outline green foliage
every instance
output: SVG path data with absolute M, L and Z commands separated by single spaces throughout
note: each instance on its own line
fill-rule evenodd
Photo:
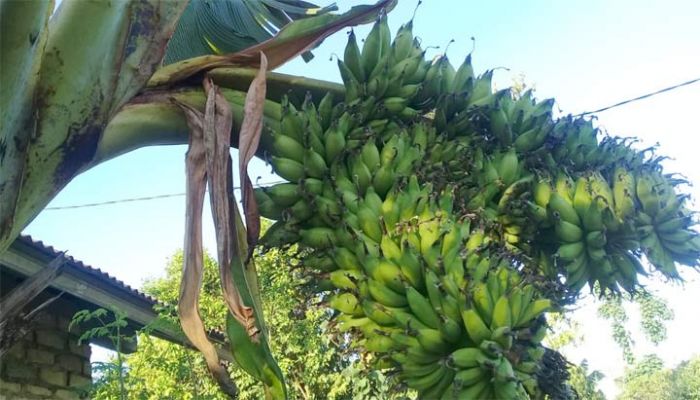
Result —
M 358 354 L 349 349 L 348 337 L 336 333 L 330 326 L 331 312 L 319 304 L 321 298 L 305 295 L 300 284 L 305 278 L 291 266 L 295 262 L 291 252 L 272 250 L 256 257 L 266 319 L 269 323 L 272 349 L 285 375 L 291 398 L 306 399 L 407 399 L 405 392 L 391 393 L 392 384 L 385 374 L 376 371 L 368 373 Z M 141 333 L 138 337 L 138 352 L 127 356 L 119 355 L 106 364 L 114 363 L 120 356 L 128 368 L 123 368 L 123 377 L 112 369 L 99 372 L 99 378 L 91 396 L 96 400 L 120 398 L 120 379 L 129 398 L 149 400 L 165 398 L 226 400 L 208 373 L 202 356 L 194 351 Z M 200 312 L 208 328 L 222 329 L 227 310 L 220 295 L 218 267 L 214 259 L 206 254 L 202 292 L 200 300 Z M 178 252 L 168 262 L 164 277 L 147 282 L 144 286 L 145 292 L 168 304 L 174 304 L 178 297 L 183 253 Z M 246 374 L 232 365 L 231 371 L 240 390 L 240 400 L 263 398 L 262 387 Z M 177 321 L 172 305 L 164 307 L 161 313 L 161 319 Z
M 106 362 L 99 362 L 93 363 L 93 370 L 98 379 L 95 387 L 105 386 L 110 388 L 110 392 L 114 394 L 112 398 L 127 399 L 127 392 L 125 383 L 127 371 L 121 351 L 123 343 L 135 341 L 135 337 L 123 335 L 122 331 L 128 324 L 125 313 L 118 310 L 111 312 L 101 307 L 93 311 L 87 310 L 78 311 L 73 317 L 69 325 L 69 331 L 78 326 L 92 323 L 94 327 L 84 330 L 78 340 L 78 344 L 96 338 L 106 338 L 110 340 L 114 348 L 119 350 L 116 357 Z M 88 392 L 91 388 L 81 388 Z
M 683 400 L 700 399 L 700 356 L 697 356 L 687 361 L 682 362 L 673 372 L 671 377 L 674 383 L 673 391 L 671 394 L 672 398 Z
M 604 375 L 598 370 L 589 371 L 587 362 L 585 359 L 580 365 L 570 366 L 569 371 L 570 375 L 569 384 L 572 390 L 575 391 L 580 399 L 593 400 L 605 400 L 605 396 L 598 387 L 599 382 L 603 379 Z
M 342 339 L 332 334 L 327 328 L 330 315 L 326 309 L 313 306 L 310 301 L 304 301 L 297 284 L 302 279 L 296 272 L 290 272 L 291 255 L 274 249 L 256 258 L 264 307 L 265 317 L 270 328 L 271 346 L 280 366 L 285 374 L 289 390 L 298 398 L 335 398 L 346 392 L 349 388 L 342 378 L 341 371 L 347 364 L 343 357 L 343 344 Z M 255 399 L 262 398 L 262 393 L 253 380 L 242 374 L 236 374 L 235 381 L 242 388 L 241 399 Z
M 626 327 L 628 321 L 628 317 L 623 305 L 621 297 L 615 296 L 607 298 L 599 308 L 598 312 L 601 317 L 610 320 L 612 329 L 613 340 L 618 344 L 622 351 L 624 361 L 628 364 L 633 364 L 635 360 L 633 350 L 634 342 L 629 331 Z
M 245 49 L 271 38 L 273 34 L 293 20 L 324 13 L 336 9 L 335 5 L 322 9 L 312 4 L 300 1 L 268 1 L 232 0 L 218 1 L 192 0 L 184 11 L 167 49 L 164 62 L 167 64 L 202 55 L 231 53 Z
M 669 393 L 672 386 L 670 378 L 671 372 L 663 369 L 663 362 L 657 355 L 647 355 L 630 368 L 629 367 L 621 380 L 624 390 L 619 397 L 621 399 L 661 399 Z
M 618 400 L 655 400 L 672 399 L 668 397 L 672 387 L 671 374 L 667 371 L 659 371 L 659 372 L 628 381 L 624 386 L 624 390 L 620 396 L 618 396 Z
M 695 400 L 700 399 L 700 357 L 696 356 L 691 359 L 680 364 L 675 369 L 664 369 L 662 360 L 657 355 L 647 355 L 626 372 L 620 383 L 622 387 L 622 391 L 617 400 Z
M 640 359 L 634 366 L 627 371 L 623 379 L 626 382 L 632 381 L 641 377 L 652 375 L 663 370 L 664 364 L 660 357 L 655 354 L 647 354 Z
M 580 332 L 580 325 L 567 314 L 559 313 L 547 313 L 547 321 L 550 327 L 550 331 L 544 341 L 546 346 L 554 350 L 560 350 L 567 346 L 575 346 L 579 344 L 583 338 Z
M 415 398 L 415 395 L 406 391 L 395 392 L 392 381 L 384 374 L 374 369 L 370 369 L 358 362 L 350 365 L 344 370 L 342 374 L 345 381 L 352 384 L 352 392 L 342 397 L 344 399 L 382 400 L 387 399 L 399 400 Z
M 547 318 L 551 331 L 547 336 L 545 340 L 546 346 L 554 350 L 559 350 L 568 346 L 575 347 L 582 341 L 583 337 L 580 331 L 580 325 L 568 315 L 560 313 L 548 313 Z M 570 364 L 569 369 L 570 376 L 567 383 L 572 391 L 576 393 L 580 399 L 595 400 L 606 400 L 598 385 L 604 376 L 601 372 L 597 370 L 589 371 L 587 360 L 584 359 L 580 365 Z
M 166 398 L 187 400 L 198 399 L 225 400 L 226 396 L 220 393 L 218 385 L 210 378 L 202 357 L 194 351 L 141 333 L 139 337 L 139 351 L 125 357 L 128 365 L 128 373 L 126 377 L 126 388 L 129 399 L 137 399 L 141 400 Z M 114 376 L 106 375 L 97 381 L 91 397 L 96 400 L 115 399 Z
M 668 306 L 666 301 L 648 292 L 643 292 L 636 298 L 641 314 L 641 325 L 642 331 L 649 340 L 656 345 L 667 338 L 666 322 L 674 318 L 673 312 Z
M 597 311 L 600 316 L 610 321 L 613 333 L 613 338 L 623 352 L 623 358 L 628 365 L 634 364 L 635 360 L 633 349 L 634 343 L 631 333 L 627 326 L 628 316 L 624 306 L 625 302 L 633 302 L 638 305 L 641 318 L 640 325 L 645 337 L 655 345 L 657 345 L 667 338 L 666 323 L 674 317 L 673 311 L 669 308 L 665 300 L 647 291 L 641 291 L 631 298 L 626 296 L 606 298 Z

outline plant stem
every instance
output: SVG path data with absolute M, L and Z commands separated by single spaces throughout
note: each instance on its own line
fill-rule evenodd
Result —
M 124 381 L 122 352 L 121 349 L 121 339 L 120 328 L 117 324 L 116 333 L 116 344 L 117 354 L 118 366 L 120 393 L 120 397 L 122 400 L 126 400 L 126 393 Z
M 105 129 L 96 150 L 95 157 L 86 169 L 105 161 L 139 148 L 156 145 L 165 145 L 186 144 L 189 139 L 189 129 L 181 110 L 170 101 L 173 98 L 203 110 L 205 99 L 202 89 L 186 89 L 175 91 L 163 91 L 151 93 L 139 97 L 126 106 L 112 119 Z M 239 129 L 242 122 L 244 93 L 233 90 L 222 88 L 222 92 L 229 102 L 231 106 L 234 118 L 234 129 L 232 133 L 232 146 L 237 147 Z M 279 113 L 279 104 L 268 100 L 265 111 L 267 127 L 276 129 L 278 123 L 274 117 Z M 264 132 L 258 153 L 261 157 L 268 147 L 270 136 Z
M 338 83 L 285 74 L 279 73 L 271 72 L 267 74 L 267 95 L 268 99 L 278 101 L 285 95 L 297 96 L 296 100 L 302 101 L 306 93 L 310 93 L 314 99 L 318 101 L 329 92 L 338 100 L 342 99 L 345 93 L 345 89 L 343 85 Z M 246 91 L 255 75 L 258 69 L 248 68 L 232 68 L 217 68 L 208 72 L 208 76 L 210 76 L 215 84 L 231 89 Z

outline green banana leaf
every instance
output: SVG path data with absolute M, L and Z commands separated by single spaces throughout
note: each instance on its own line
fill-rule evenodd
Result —
M 362 5 L 353 7 L 343 14 L 325 14 L 306 18 L 289 23 L 272 38 L 263 42 L 235 53 L 223 55 L 208 55 L 191 58 L 165 66 L 154 73 L 148 84 L 149 87 L 164 86 L 169 86 L 188 78 L 198 73 L 220 67 L 259 67 L 260 51 L 266 54 L 269 64 L 269 69 L 273 70 L 290 60 L 314 47 L 327 37 L 345 27 L 371 22 L 379 15 L 382 10 L 391 10 L 396 4 L 398 0 L 381 0 L 373 5 Z
M 267 396 L 276 399 L 286 398 L 287 394 L 283 373 L 273 356 L 268 344 L 269 339 L 267 327 L 265 325 L 256 268 L 252 257 L 247 265 L 243 262 L 247 256 L 246 241 L 247 232 L 237 208 L 234 214 L 239 254 L 233 258 L 230 266 L 234 281 L 245 304 L 250 304 L 254 310 L 256 325 L 260 332 L 260 338 L 256 343 L 251 338 L 246 329 L 230 312 L 227 316 L 226 326 L 227 334 L 232 346 L 234 358 L 243 369 L 264 383 Z
M 202 55 L 235 53 L 269 39 L 287 24 L 295 20 L 336 10 L 335 4 L 321 8 L 313 4 L 301 1 L 249 0 L 191 0 L 184 12 L 168 45 L 164 59 L 165 65 Z

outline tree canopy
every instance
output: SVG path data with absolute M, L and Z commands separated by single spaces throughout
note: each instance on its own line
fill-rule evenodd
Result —
M 630 368 L 626 372 L 620 383 L 622 390 L 617 400 L 691 400 L 700 399 L 700 356 L 696 355 L 673 368 L 665 368 L 662 361 L 657 355 L 647 355 Z
M 357 353 L 349 349 L 347 338 L 334 329 L 331 322 L 332 311 L 325 306 L 321 296 L 309 298 L 305 295 L 304 278 L 301 271 L 294 268 L 294 253 L 271 250 L 258 258 L 258 269 L 266 319 L 270 322 L 272 350 L 285 374 L 291 399 L 380 399 L 397 398 L 405 392 L 393 393 L 390 378 L 380 373 L 367 371 Z M 226 399 L 208 373 L 201 354 L 143 333 L 138 336 L 138 352 L 124 357 L 127 370 L 125 381 L 128 398 L 141 399 L 177 398 L 182 399 Z M 200 305 L 203 320 L 209 327 L 223 327 L 226 307 L 221 297 L 216 262 L 208 253 L 205 257 L 205 270 Z M 174 304 L 178 299 L 183 252 L 176 252 L 167 263 L 164 277 L 145 282 L 143 291 L 166 303 Z M 231 370 L 240 392 L 240 399 L 258 399 L 263 397 L 262 387 L 248 375 L 232 366 Z M 93 399 L 117 399 L 119 392 L 118 374 L 108 372 L 98 380 L 92 394 Z M 162 318 L 173 318 L 164 309 Z

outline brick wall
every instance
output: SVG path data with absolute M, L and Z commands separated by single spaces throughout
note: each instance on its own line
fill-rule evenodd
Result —
M 35 328 L 12 348 L 0 361 L 0 400 L 10 399 L 25 400 L 55 399 L 66 400 L 80 399 L 82 390 L 91 384 L 90 347 L 86 342 L 78 346 L 78 335 L 67 332 L 71 316 L 62 316 L 58 313 L 51 311 L 42 315 Z

